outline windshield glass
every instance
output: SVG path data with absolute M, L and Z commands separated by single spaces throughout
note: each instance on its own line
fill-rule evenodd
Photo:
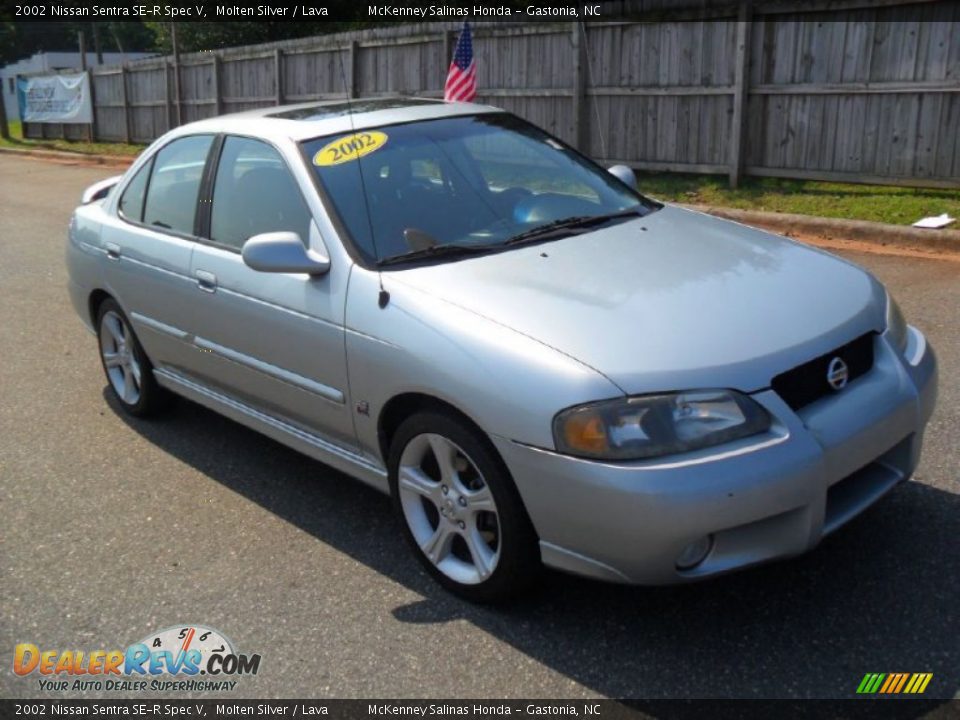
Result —
M 568 219 L 648 212 L 657 207 L 600 168 L 525 121 L 509 114 L 485 114 L 387 126 L 304 142 L 307 157 L 360 253 L 371 263 L 423 251 L 433 252 L 435 248 L 447 245 L 496 250 L 512 240 L 536 239 L 538 227 L 553 227 Z

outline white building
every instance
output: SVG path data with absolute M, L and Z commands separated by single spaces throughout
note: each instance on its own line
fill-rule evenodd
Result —
M 9 120 L 16 120 L 19 116 L 19 112 L 16 93 L 16 77 L 20 74 L 61 70 L 79 70 L 81 66 L 80 51 L 41 51 L 29 57 L 7 65 L 0 68 L 4 106 Z M 111 52 L 102 52 L 103 65 L 116 65 L 131 60 L 135 60 L 153 56 L 156 53 L 131 52 L 127 53 Z M 96 52 L 86 52 L 86 61 L 88 69 L 98 64 Z

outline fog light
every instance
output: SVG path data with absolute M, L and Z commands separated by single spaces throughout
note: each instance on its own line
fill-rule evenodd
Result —
M 676 568 L 679 570 L 689 570 L 694 568 L 703 562 L 712 548 L 713 542 L 713 535 L 708 535 L 698 539 L 686 546 L 676 559 Z

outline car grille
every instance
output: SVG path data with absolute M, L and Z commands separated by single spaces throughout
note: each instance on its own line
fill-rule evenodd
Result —
M 797 410 L 825 396 L 836 392 L 827 382 L 828 366 L 833 358 L 839 357 L 848 365 L 848 383 L 872 370 L 874 359 L 874 341 L 875 333 L 871 332 L 859 337 L 847 344 L 776 376 L 772 382 L 772 388 L 792 409 Z

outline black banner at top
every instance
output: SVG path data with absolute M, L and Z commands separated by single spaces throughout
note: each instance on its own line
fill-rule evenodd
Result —
M 650 19 L 691 19 L 709 17 L 737 16 L 739 4 L 736 0 L 663 0 L 653 3 L 642 0 L 606 0 L 593 2 L 577 0 L 548 2 L 540 0 L 309 0 L 302 2 L 271 0 L 248 2 L 241 0 L 197 0 L 170 2 L 115 0 L 0 0 L 0 17 L 5 20 L 28 22 L 289 22 L 387 23 L 402 22 L 484 21 L 542 22 L 577 21 L 589 22 Z

